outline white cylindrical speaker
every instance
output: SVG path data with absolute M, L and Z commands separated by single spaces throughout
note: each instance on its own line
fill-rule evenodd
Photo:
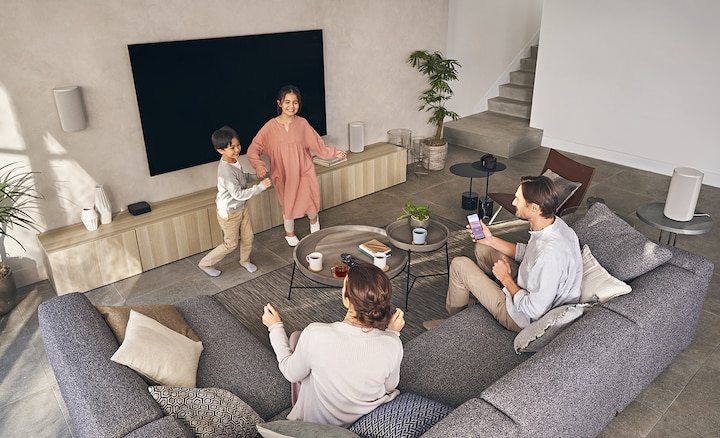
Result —
M 351 152 L 356 153 L 363 152 L 365 144 L 364 133 L 364 122 L 361 121 L 349 122 L 349 148 Z
M 86 128 L 86 117 L 80 87 L 76 86 L 68 86 L 64 87 L 54 88 L 53 91 L 62 129 L 67 132 L 78 131 Z
M 675 168 L 673 172 L 663 213 L 668 218 L 677 221 L 688 221 L 692 220 L 702 184 L 704 174 L 697 170 L 690 168 Z

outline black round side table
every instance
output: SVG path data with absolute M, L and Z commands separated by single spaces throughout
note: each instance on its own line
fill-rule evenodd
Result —
M 486 182 L 486 189 L 484 198 L 479 199 L 478 206 L 478 215 L 484 219 L 489 219 L 492 215 L 494 208 L 494 202 L 488 197 L 489 187 L 489 178 L 492 174 L 506 170 L 507 166 L 497 160 L 492 168 L 482 166 L 482 161 L 477 161 L 472 163 L 472 167 L 475 171 L 484 173 L 487 177 Z
M 475 168 L 473 163 L 459 163 L 451 166 L 449 170 L 455 175 L 470 178 L 470 184 L 469 191 L 462 193 L 461 207 L 466 210 L 475 210 L 479 208 L 479 197 L 478 193 L 472 191 L 472 182 L 473 178 L 488 178 L 493 173 L 505 170 L 506 166 L 501 163 L 496 163 L 496 170 L 479 169 Z M 486 198 L 487 196 L 487 185 L 486 183 Z

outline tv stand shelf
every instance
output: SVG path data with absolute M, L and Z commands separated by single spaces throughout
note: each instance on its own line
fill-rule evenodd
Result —
M 216 220 L 215 203 L 216 187 L 153 203 L 151 212 L 134 217 L 126 211 L 116 214 L 110 224 L 100 225 L 97 230 L 89 231 L 80 223 L 41 233 L 37 236 L 43 249 L 48 276 L 58 295 L 77 291 L 85 292 L 213 248 L 222 242 L 222 232 Z M 406 178 L 407 155 L 405 149 L 386 143 L 377 143 L 366 147 L 363 153 L 349 153 L 347 161 L 331 167 L 316 165 L 321 194 L 321 211 L 403 182 Z M 282 212 L 273 187 L 250 199 L 251 219 L 256 233 L 283 224 Z

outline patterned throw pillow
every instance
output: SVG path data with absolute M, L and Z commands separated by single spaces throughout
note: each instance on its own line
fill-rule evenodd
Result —
M 147 388 L 166 414 L 175 417 L 192 430 L 196 437 L 216 436 L 251 437 L 257 437 L 256 425 L 263 422 L 262 418 L 248 405 L 229 391 L 217 388 L 191 388 L 160 386 L 152 386 Z
M 436 423 L 444 418 L 452 411 L 451 407 L 445 405 L 419 395 L 410 393 L 403 393 L 391 401 L 381 405 L 355 422 L 349 429 L 364 438 L 394 437 L 399 438 L 412 438 L 421 436 L 426 432 Z

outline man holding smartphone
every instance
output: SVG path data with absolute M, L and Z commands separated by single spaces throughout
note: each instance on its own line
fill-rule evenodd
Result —
M 449 314 L 454 315 L 468 306 L 470 293 L 507 329 L 517 332 L 542 316 L 550 310 L 561 305 L 579 302 L 582 273 L 582 260 L 578 238 L 572 229 L 560 218 L 554 215 L 559 203 L 557 193 L 551 180 L 543 176 L 522 177 L 513 202 L 516 209 L 516 217 L 528 220 L 530 227 L 530 238 L 527 244 L 509 242 L 492 235 L 488 227 L 481 222 L 484 238 L 478 240 L 474 239 L 477 264 L 467 257 L 457 257 L 451 262 L 446 307 Z M 422 323 L 428 329 L 437 326 L 443 320 L 433 320 Z

